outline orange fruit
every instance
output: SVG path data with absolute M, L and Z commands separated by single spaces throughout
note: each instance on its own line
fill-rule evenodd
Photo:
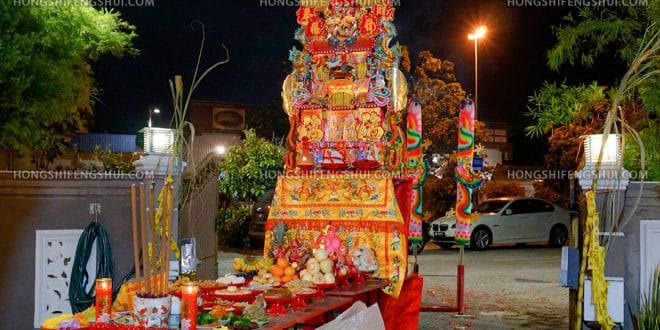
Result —
M 281 267 L 277 265 L 273 265 L 270 269 L 270 273 L 278 277 L 284 275 L 284 268 Z
M 296 271 L 295 270 L 292 266 L 289 266 L 284 269 L 284 274 L 287 276 L 291 276 L 295 275 Z
M 281 282 L 284 283 L 288 282 L 294 279 L 292 275 L 286 275 L 282 277 Z
M 289 262 L 288 262 L 287 258 L 278 258 L 276 262 L 276 265 L 284 269 L 285 268 L 289 266 Z

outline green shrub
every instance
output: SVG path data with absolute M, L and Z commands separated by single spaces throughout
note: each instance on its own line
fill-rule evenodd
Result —
M 660 181 L 660 123 L 656 122 L 651 122 L 649 127 L 644 129 L 639 132 L 639 135 L 644 144 L 645 156 L 645 169 L 647 176 L 644 181 Z M 636 171 L 638 174 L 641 169 L 641 161 L 640 146 L 630 137 L 626 135 L 626 139 L 624 151 L 624 168 L 630 171 Z M 634 180 L 639 180 L 639 177 L 635 177 Z
M 216 230 L 218 237 L 218 241 L 219 245 L 225 247 L 240 248 L 249 247 L 249 242 L 248 229 L 250 221 L 250 206 L 239 204 L 230 204 L 225 208 L 220 210 L 216 218 Z

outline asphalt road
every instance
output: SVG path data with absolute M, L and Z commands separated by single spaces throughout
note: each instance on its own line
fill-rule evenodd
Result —
M 537 245 L 531 246 L 510 246 L 492 247 L 485 251 L 474 251 L 466 250 L 464 255 L 465 275 L 465 295 L 466 309 L 464 315 L 455 315 L 455 313 L 421 312 L 418 329 L 568 329 L 568 289 L 559 287 L 559 273 L 561 249 Z M 459 253 L 458 248 L 446 250 L 429 243 L 426 250 L 418 257 L 419 270 L 424 280 L 422 306 L 454 306 L 456 302 L 456 270 Z M 233 259 L 242 255 L 237 252 L 221 252 L 219 254 L 219 274 L 224 274 L 231 271 Z
M 537 245 L 529 246 L 506 246 L 492 247 L 484 251 L 476 251 L 466 250 L 464 255 L 465 275 L 465 294 L 466 310 L 463 316 L 457 316 L 452 313 L 423 312 L 420 317 L 420 329 L 568 329 L 568 289 L 559 286 L 559 274 L 561 249 Z M 424 284 L 422 304 L 431 306 L 456 305 L 456 284 L 455 277 L 459 251 L 457 247 L 450 250 L 442 249 L 430 243 L 425 251 L 418 257 L 419 269 L 424 279 Z

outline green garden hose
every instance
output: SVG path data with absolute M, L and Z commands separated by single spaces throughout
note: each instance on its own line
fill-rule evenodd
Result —
M 95 279 L 91 279 L 86 269 L 87 264 L 91 255 L 94 241 L 97 240 L 97 246 L 96 255 L 97 259 L 96 266 L 96 278 L 113 278 L 113 256 L 109 238 L 107 233 L 103 226 L 98 222 L 94 221 L 89 224 L 82 233 L 78 242 L 71 275 L 71 281 L 69 287 L 69 299 L 73 313 L 82 312 L 95 302 L 95 286 L 93 283 L 88 293 L 85 289 L 90 281 L 95 282 Z

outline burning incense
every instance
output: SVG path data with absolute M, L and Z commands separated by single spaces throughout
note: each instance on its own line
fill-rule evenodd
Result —
M 166 230 L 167 235 L 167 239 L 165 245 L 166 246 L 165 251 L 166 251 L 165 256 L 165 270 L 166 278 L 169 278 L 170 262 L 170 253 L 169 245 L 171 240 L 170 236 L 172 232 L 172 221 L 171 221 L 174 208 L 174 196 L 173 185 L 170 185 L 169 194 L 169 203 L 168 208 L 167 227 L 167 232 Z
M 168 250 L 167 229 L 167 225 L 170 212 L 170 205 L 167 204 L 170 202 L 169 193 L 170 195 L 170 185 L 166 184 L 164 185 L 163 190 L 161 205 L 160 203 L 162 217 L 161 218 L 161 233 L 160 231 L 161 248 L 161 287 L 164 293 L 167 291 L 167 284 L 168 274 L 166 268 L 166 257 Z
M 133 252 L 135 272 L 135 280 L 139 286 L 141 274 L 140 273 L 139 250 L 138 224 L 137 221 L 136 196 L 136 188 L 135 184 L 133 184 L 130 191 L 131 197 L 131 216 L 132 224 L 133 246 Z
M 147 223 L 146 219 L 145 198 L 146 197 L 143 183 L 141 183 L 139 189 L 140 200 L 139 201 L 140 211 L 140 216 L 141 238 L 142 242 L 143 262 L 143 266 L 145 282 L 146 292 L 147 292 L 151 292 L 150 279 L 150 270 L 148 248 L 146 227 Z M 142 286 L 139 287 L 141 288 L 140 292 L 143 293 L 145 292 L 142 288 Z
M 155 184 L 152 182 L 149 189 L 149 214 L 151 237 L 151 248 L 153 260 L 158 260 L 158 252 L 156 242 L 155 208 Z M 157 273 L 157 262 L 154 262 L 152 272 L 149 277 L 150 281 L 154 278 Z M 154 292 L 158 292 L 160 288 L 156 282 L 154 282 Z

